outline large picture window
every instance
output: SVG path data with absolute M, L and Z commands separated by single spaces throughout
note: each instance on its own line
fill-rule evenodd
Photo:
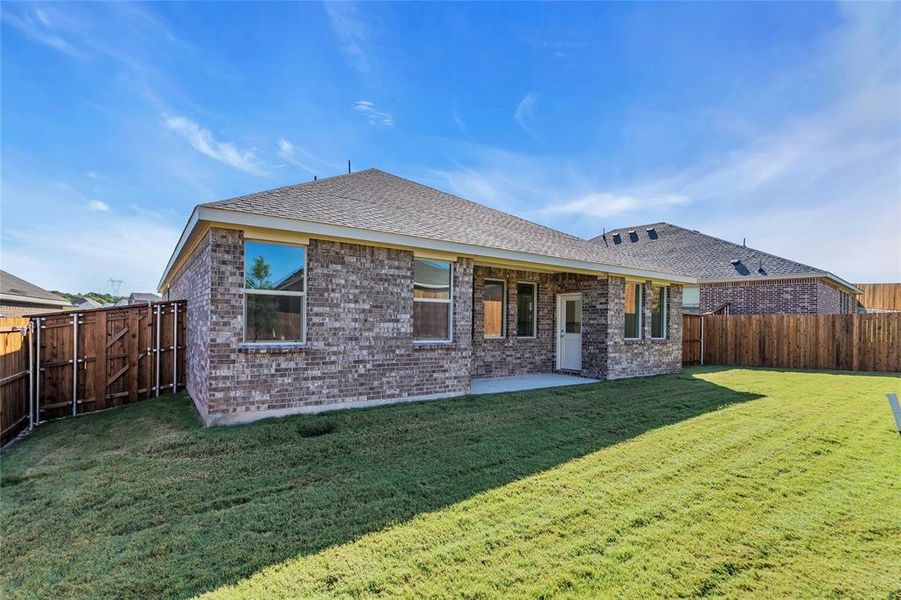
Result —
M 449 341 L 451 337 L 452 290 L 452 263 L 436 261 L 415 259 L 414 264 L 414 341 Z
M 244 263 L 244 290 L 245 294 L 244 327 L 244 339 L 246 343 L 302 343 L 305 339 L 305 248 L 301 246 L 269 243 L 247 240 L 245 244 Z
M 489 280 L 485 280 L 483 290 L 483 328 L 484 336 L 488 338 L 499 338 L 504 337 L 505 332 L 506 310 L 506 286 L 504 281 Z
M 624 318 L 625 318 L 624 329 L 624 337 L 627 339 L 639 339 L 641 336 L 641 328 L 642 284 L 636 283 L 626 282 L 625 287 Z
M 666 318 L 668 295 L 667 297 L 668 288 L 661 286 L 653 286 L 652 291 L 651 320 L 651 337 L 661 339 L 666 337 Z
M 533 283 L 517 283 L 517 337 L 536 337 L 537 315 L 537 285 Z

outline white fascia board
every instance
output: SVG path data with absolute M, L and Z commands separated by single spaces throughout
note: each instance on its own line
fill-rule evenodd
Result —
M 68 300 L 62 299 L 50 299 L 33 297 L 7 293 L 0 293 L 0 300 L 4 300 L 32 304 L 62 306 L 71 306 L 71 304 Z
M 198 210 L 201 206 L 195 206 L 188 221 L 184 227 L 178 242 L 172 253 L 157 287 L 157 291 L 162 293 L 164 283 L 172 268 L 175 264 L 192 232 L 199 221 L 198 214 Z
M 297 232 L 313 236 L 317 235 L 414 248 L 419 248 L 467 256 L 480 257 L 526 262 L 554 267 L 562 270 L 577 269 L 621 276 L 628 276 L 691 284 L 697 283 L 697 279 L 689 276 L 610 265 L 580 260 L 552 257 L 541 255 L 384 232 L 249 213 L 219 209 L 206 206 L 197 206 L 171 258 L 161 281 L 162 285 L 196 223 L 201 220 L 215 222 Z
M 700 284 L 725 283 L 738 283 L 768 281 L 777 281 L 793 279 L 814 279 L 825 278 L 830 280 L 856 294 L 861 294 L 864 292 L 852 284 L 828 272 L 817 271 L 805 273 L 781 275 L 728 278 L 704 279 L 698 279 Z

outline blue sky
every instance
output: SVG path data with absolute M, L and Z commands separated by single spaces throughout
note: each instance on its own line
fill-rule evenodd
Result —
M 2 3 L 2 145 L 0 185 L 3 268 L 51 289 L 109 291 L 108 278 L 123 279 L 123 292 L 152 290 L 194 204 L 340 173 L 350 158 L 355 169 L 375 166 L 586 238 L 620 226 L 666 220 L 815 265 L 854 281 L 901 281 L 901 4 L 750 3 L 646 4 L 323 4 L 263 3 L 50 4 Z

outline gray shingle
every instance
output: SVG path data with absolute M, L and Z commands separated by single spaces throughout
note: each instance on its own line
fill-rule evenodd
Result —
M 820 269 L 704 234 L 667 223 L 663 222 L 616 229 L 603 236 L 594 237 L 591 241 L 618 255 L 648 261 L 667 271 L 674 269 L 694 276 L 701 280 L 715 280 L 740 278 L 761 279 L 771 276 L 806 276 L 823 274 L 826 270 Z M 614 233 L 619 233 L 619 243 L 615 242 Z M 654 230 L 653 234 L 649 232 L 650 227 Z M 733 264 L 733 259 L 741 262 Z
M 294 219 L 504 250 L 632 268 L 661 271 L 644 258 L 611 251 L 582 239 L 376 169 L 368 169 L 351 174 L 285 187 L 203 205 L 220 209 Z M 685 274 L 684 270 L 665 269 L 666 273 Z
M 64 302 L 69 303 L 66 299 L 11 274 L 5 271 L 0 270 L 0 293 L 39 299 Z

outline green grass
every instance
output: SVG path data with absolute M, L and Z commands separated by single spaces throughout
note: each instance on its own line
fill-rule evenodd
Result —
M 346 595 L 463 596 L 694 596 L 899 597 L 901 589 L 901 438 L 894 430 L 884 392 L 901 389 L 899 376 L 696 368 L 681 375 L 288 418 L 229 428 L 201 429 L 186 398 L 169 398 L 45 425 L 0 457 L 2 473 L 1 597 L 182 597 L 208 591 L 223 597 Z

